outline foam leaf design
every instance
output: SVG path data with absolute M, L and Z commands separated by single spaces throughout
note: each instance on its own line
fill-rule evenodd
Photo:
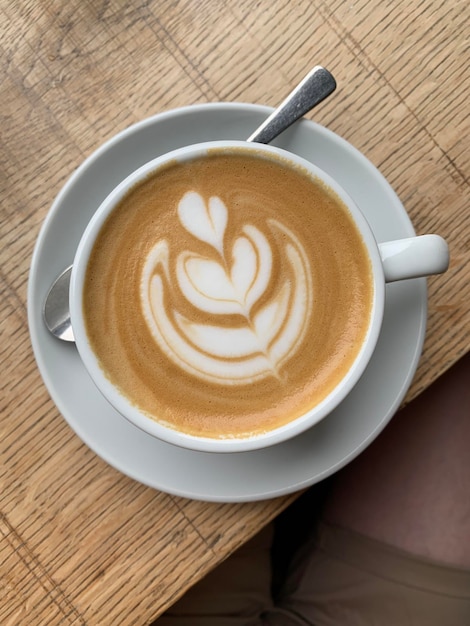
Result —
M 291 230 L 277 220 L 268 219 L 264 233 L 255 225 L 245 223 L 237 234 L 229 239 L 226 235 L 227 209 L 222 200 L 214 197 L 207 202 L 196 192 L 187 192 L 178 205 L 178 217 L 183 227 L 193 236 L 211 246 L 217 253 L 204 246 L 197 251 L 183 250 L 175 258 L 170 255 L 171 237 L 158 241 L 147 256 L 141 278 L 142 311 L 152 336 L 165 355 L 186 372 L 205 381 L 225 385 L 243 385 L 271 376 L 282 382 L 282 366 L 297 350 L 303 339 L 312 309 L 313 287 L 309 262 L 301 242 Z M 277 245 L 285 275 L 268 293 L 275 268 L 272 255 Z M 192 306 L 180 310 L 181 296 Z M 242 318 L 230 318 L 235 314 Z
M 270 245 L 266 238 L 260 230 L 254 226 L 246 224 L 243 228 L 244 235 L 248 238 L 252 245 L 256 255 L 256 261 L 255 265 L 256 269 L 252 282 L 247 288 L 244 299 L 245 308 L 248 312 L 264 293 L 269 283 L 272 272 L 272 250 Z
M 228 216 L 227 208 L 221 199 L 217 197 L 211 197 L 206 205 L 201 195 L 193 191 L 189 191 L 183 196 L 178 205 L 178 216 L 181 223 L 188 232 L 200 240 L 209 244 L 223 255 L 223 242 Z
M 234 293 L 241 307 L 245 309 L 246 303 L 247 295 L 256 278 L 257 270 L 257 255 L 252 242 L 247 238 L 242 236 L 237 238 L 233 246 L 232 253 L 232 266 L 230 274 L 230 280 L 233 287 Z
M 176 269 L 178 284 L 186 299 L 197 308 L 208 313 L 221 314 L 243 314 L 243 308 L 239 300 L 238 295 L 224 267 L 217 261 L 186 251 L 178 256 Z
M 272 267 L 272 251 L 266 239 L 256 227 L 244 227 L 244 234 L 238 237 L 233 244 L 230 264 L 186 251 L 178 256 L 176 268 L 179 287 L 188 301 L 202 311 L 215 314 L 241 314 L 248 318 L 252 306 L 262 295 L 269 281 Z
M 254 318 L 253 328 L 246 326 L 233 328 L 195 322 L 176 312 L 175 320 L 181 332 L 193 345 L 197 345 L 202 351 L 217 358 L 250 358 L 259 353 L 267 353 L 271 344 L 284 324 L 287 315 L 290 295 L 290 284 L 286 282 L 275 299 L 267 304 Z

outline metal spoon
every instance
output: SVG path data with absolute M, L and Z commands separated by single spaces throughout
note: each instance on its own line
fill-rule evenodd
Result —
M 267 144 L 305 114 L 331 94 L 336 89 L 336 81 L 330 72 L 321 66 L 315 66 L 298 85 L 261 125 L 251 134 L 247 141 Z
M 300 83 L 263 123 L 251 135 L 246 141 L 267 144 L 334 91 L 336 87 L 336 81 L 329 71 L 320 66 L 315 66 Z M 69 302 L 69 289 L 72 266 L 68 266 L 51 285 L 43 306 L 43 319 L 48 330 L 57 338 L 65 341 L 74 342 L 74 337 L 70 319 Z

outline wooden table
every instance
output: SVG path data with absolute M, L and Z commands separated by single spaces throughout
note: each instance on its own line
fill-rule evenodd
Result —
M 248 504 L 212 504 L 186 500 L 154 491 L 120 474 L 91 452 L 69 428 L 50 399 L 36 365 L 28 336 L 26 298 L 30 259 L 39 228 L 61 186 L 83 159 L 119 130 L 149 115 L 183 105 L 213 101 L 241 101 L 276 105 L 313 64 L 329 67 L 338 81 L 338 91 L 311 116 L 357 146 L 387 177 L 406 207 L 418 233 L 438 232 L 450 242 L 452 261 L 447 275 L 429 279 L 429 322 L 424 352 L 407 400 L 421 392 L 469 349 L 469 258 L 470 190 L 468 35 L 470 8 L 467 0 L 440 1 L 316 0 L 249 2 L 245 0 L 203 0 L 111 2 L 103 0 L 57 0 L 49 2 L 1 0 L 0 11 L 2 69 L 1 86 L 1 325 L 2 399 L 1 406 L 0 621 L 1 625 L 36 624 L 144 624 L 155 618 L 189 587 L 287 506 L 295 496 Z

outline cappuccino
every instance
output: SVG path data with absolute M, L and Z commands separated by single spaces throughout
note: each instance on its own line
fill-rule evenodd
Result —
M 170 428 L 196 436 L 215 438 L 242 438 L 269 431 L 300 417 L 324 400 L 346 375 L 360 351 L 369 327 L 374 291 L 370 259 L 362 237 L 342 200 L 319 179 L 279 156 L 233 148 L 213 148 L 203 157 L 166 163 L 130 190 L 111 212 L 98 235 L 87 265 L 83 297 L 83 313 L 88 339 L 106 377 L 143 413 Z

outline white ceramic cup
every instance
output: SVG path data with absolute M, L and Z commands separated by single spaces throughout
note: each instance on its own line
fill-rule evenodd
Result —
M 352 389 L 363 373 L 373 353 L 379 336 L 384 312 L 385 284 L 389 282 L 445 272 L 449 262 L 448 245 L 439 235 L 425 235 L 378 244 L 366 220 L 354 202 L 335 180 L 310 162 L 296 155 L 276 147 L 240 141 L 214 141 L 185 147 L 159 157 L 141 167 L 130 175 L 113 190 L 96 210 L 81 239 L 74 259 L 70 290 L 70 310 L 75 341 L 81 358 L 93 381 L 104 396 L 118 412 L 139 428 L 151 435 L 172 444 L 195 450 L 211 452 L 238 452 L 258 449 L 276 444 L 298 435 L 315 424 L 333 411 Z M 319 178 L 339 196 L 348 208 L 368 250 L 373 274 L 374 294 L 369 327 L 358 355 L 348 372 L 336 387 L 325 399 L 306 414 L 268 432 L 247 437 L 215 438 L 194 436 L 169 427 L 147 416 L 132 404 L 107 378 L 100 366 L 87 337 L 82 308 L 84 282 L 87 265 L 96 238 L 108 216 L 133 186 L 170 161 L 179 160 L 183 161 L 202 156 L 214 148 L 237 149 L 274 154 L 306 169 L 313 176 Z

